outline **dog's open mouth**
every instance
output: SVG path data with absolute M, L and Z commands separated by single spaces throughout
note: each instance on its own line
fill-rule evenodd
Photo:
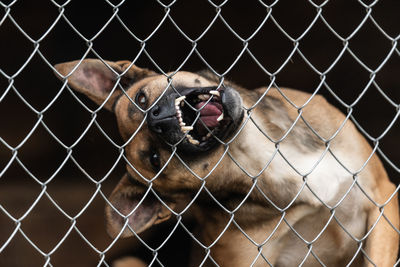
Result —
M 224 110 L 224 106 L 222 102 L 222 98 L 223 90 L 211 90 L 208 88 L 200 88 L 202 89 L 192 91 L 188 94 L 176 98 L 175 101 L 176 117 L 179 123 L 181 132 L 184 134 L 188 142 L 196 146 L 207 146 L 207 144 L 225 130 L 231 119 Z

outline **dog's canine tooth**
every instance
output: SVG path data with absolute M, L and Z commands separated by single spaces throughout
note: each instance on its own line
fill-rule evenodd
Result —
M 210 97 L 210 95 L 206 94 L 201 94 L 197 96 L 199 97 L 198 98 L 201 100 L 205 101 L 209 99 Z
M 186 126 L 186 125 L 181 119 L 180 124 L 181 127 Z
M 175 99 L 175 106 L 179 106 L 182 100 L 183 100 L 187 97 L 186 96 L 182 96 Z
M 185 103 L 184 101 L 181 101 L 180 106 L 183 107 Z
M 224 119 L 224 114 L 222 113 L 217 119 L 218 122 Z
M 193 127 L 191 126 L 183 126 L 182 125 L 181 130 L 185 132 L 188 131 L 186 132 L 193 130 Z
M 215 90 L 211 90 L 210 92 L 209 90 L 209 93 L 216 96 L 220 96 L 220 92 Z

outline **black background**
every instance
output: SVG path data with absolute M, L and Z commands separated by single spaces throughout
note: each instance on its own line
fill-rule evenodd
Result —
M 52 178 L 46 190 L 67 213 L 74 217 L 82 209 L 96 190 L 96 186 L 69 159 L 56 175 L 52 177 L 69 152 L 48 133 L 41 124 L 31 133 L 40 116 L 22 101 L 21 96 L 37 111 L 41 111 L 50 104 L 62 86 L 37 51 L 22 69 L 36 47 L 51 65 L 81 58 L 88 49 L 88 43 L 79 36 L 62 17 L 52 29 L 39 43 L 33 42 L 20 32 L 9 17 L 0 25 L 0 70 L 15 79 L 9 79 L 0 74 L 0 98 L 12 82 L 13 87 L 0 103 L 0 137 L 11 146 L 16 147 L 30 134 L 28 139 L 14 152 L 0 142 L 0 173 L 7 167 L 0 179 L 0 204 L 15 216 L 22 216 L 44 189 L 32 177 L 44 182 Z M 380 66 L 396 43 L 386 37 L 369 19 L 354 33 L 368 12 L 386 33 L 394 39 L 400 32 L 400 2 L 395 0 L 380 1 L 369 10 L 358 1 L 338 0 L 328 2 L 321 10 L 323 17 L 339 35 L 348 40 L 349 49 L 369 68 L 375 70 L 380 67 L 373 80 L 397 106 L 400 101 L 399 81 L 400 65 L 400 53 L 396 49 L 382 67 Z M 373 139 L 382 136 L 399 111 L 379 93 L 374 83 L 370 84 L 371 74 L 347 50 L 326 75 L 326 84 L 348 105 L 354 102 L 367 86 L 367 91 L 353 108 L 353 116 Z M 19 26 L 34 40 L 41 38 L 62 11 L 73 26 L 87 39 L 92 39 L 113 15 L 113 8 L 104 1 L 82 1 L 72 0 L 63 11 L 48 1 L 19 1 L 11 7 L 10 14 Z M 155 1 L 128 1 L 119 8 L 118 14 L 129 29 L 140 39 L 145 39 L 155 30 L 167 12 L 188 38 L 197 39 L 217 14 L 218 9 L 206 1 L 177 1 L 168 10 Z M 212 26 L 196 44 L 198 51 L 215 71 L 222 73 L 229 69 L 226 77 L 249 89 L 269 85 L 272 77 L 264 72 L 245 51 L 238 61 L 230 68 L 244 47 L 244 42 L 236 37 L 218 17 Z M 177 70 L 184 61 L 183 70 L 195 71 L 206 69 L 206 65 L 195 52 L 186 60 L 193 46 L 177 29 L 168 17 L 144 44 L 147 52 L 164 72 Z M 57 138 L 67 146 L 71 146 L 82 135 L 91 119 L 91 114 L 80 105 L 68 91 L 64 91 L 43 114 L 43 121 Z M 61 240 L 72 224 L 44 197 L 22 223 L 22 229 L 45 251 L 49 251 Z M 112 167 L 118 156 L 118 152 L 96 127 L 91 127 L 73 149 L 73 157 L 95 180 L 100 180 Z M 289 56 L 295 44 L 274 24 L 270 18 L 248 43 L 248 47 L 260 63 L 271 73 L 279 69 Z M 299 40 L 299 50 L 322 73 L 333 63 L 343 48 L 344 41 L 335 36 L 321 20 L 317 19 L 306 35 Z M 114 19 L 92 42 L 94 51 L 106 60 L 136 59 L 142 45 Z M 220 9 L 222 17 L 238 35 L 246 39 L 254 33 L 269 11 L 258 1 L 229 1 Z M 302 35 L 319 11 L 308 1 L 280 0 L 272 9 L 273 17 L 293 40 Z M 314 93 L 322 78 L 296 52 L 275 76 L 277 85 Z M 76 233 L 72 233 L 54 254 L 51 262 L 58 266 L 85 266 L 95 263 L 99 257 Z M 105 234 L 102 216 L 104 200 L 98 195 L 88 209 L 76 222 L 82 233 L 102 250 L 112 241 Z M 33 263 L 43 264 L 45 259 L 25 240 L 19 232 L 0 256 L 0 266 L 27 266 Z M 379 147 L 394 166 L 385 161 L 386 168 L 393 182 L 399 185 L 400 177 L 397 169 L 400 162 L 399 136 L 400 126 L 397 120 L 390 129 L 379 141 Z M 99 111 L 97 120 L 106 133 L 119 144 L 122 144 L 111 112 Z M 102 189 L 107 196 L 125 169 L 121 161 L 102 185 Z M 0 220 L 4 226 L 0 233 L 0 244 L 4 243 L 15 228 L 15 224 L 0 212 Z M 135 248 L 131 241 L 118 241 L 114 249 L 107 255 L 109 259 Z M 143 52 L 136 61 L 136 65 L 158 70 Z M 348 111 L 322 86 L 319 92 L 344 112 Z M 32 172 L 30 176 L 15 160 L 8 166 L 14 154 Z M 174 251 L 163 256 L 167 263 L 180 252 Z M 25 251 L 33 256 L 24 258 L 17 256 Z M 91 102 L 79 96 L 91 108 L 96 108 Z M 0 18 L 7 13 L 5 9 L 0 12 Z M 91 51 L 87 57 L 96 57 Z M 14 92 L 14 88 L 19 91 L 20 97 Z M 143 257 L 151 257 L 147 251 Z

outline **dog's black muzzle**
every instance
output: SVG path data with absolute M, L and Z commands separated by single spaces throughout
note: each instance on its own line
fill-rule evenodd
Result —
M 218 88 L 214 86 L 211 87 L 179 88 L 177 92 L 172 90 L 168 90 L 149 111 L 147 115 L 147 124 L 150 130 L 155 133 L 168 144 L 173 146 L 179 144 L 178 149 L 182 152 L 186 152 L 191 153 L 208 151 L 219 144 L 221 144 L 221 140 L 227 138 L 238 126 L 243 117 L 243 111 L 241 107 L 241 99 L 239 94 L 232 88 Z
M 174 103 L 175 99 L 179 96 L 175 92 L 166 96 L 159 100 L 157 104 L 148 112 L 147 122 L 149 129 L 159 134 L 167 134 L 171 132 L 177 131 L 180 129 L 176 123 L 176 111 Z

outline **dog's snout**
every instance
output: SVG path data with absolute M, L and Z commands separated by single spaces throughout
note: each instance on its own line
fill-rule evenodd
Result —
M 175 127 L 176 115 L 176 111 L 174 103 L 175 96 L 169 96 L 160 100 L 149 112 L 147 120 L 148 125 L 151 130 L 159 134 L 165 133 L 169 131 Z
M 155 117 L 159 116 L 160 112 L 160 108 L 157 104 L 151 111 L 151 115 L 154 117 Z

